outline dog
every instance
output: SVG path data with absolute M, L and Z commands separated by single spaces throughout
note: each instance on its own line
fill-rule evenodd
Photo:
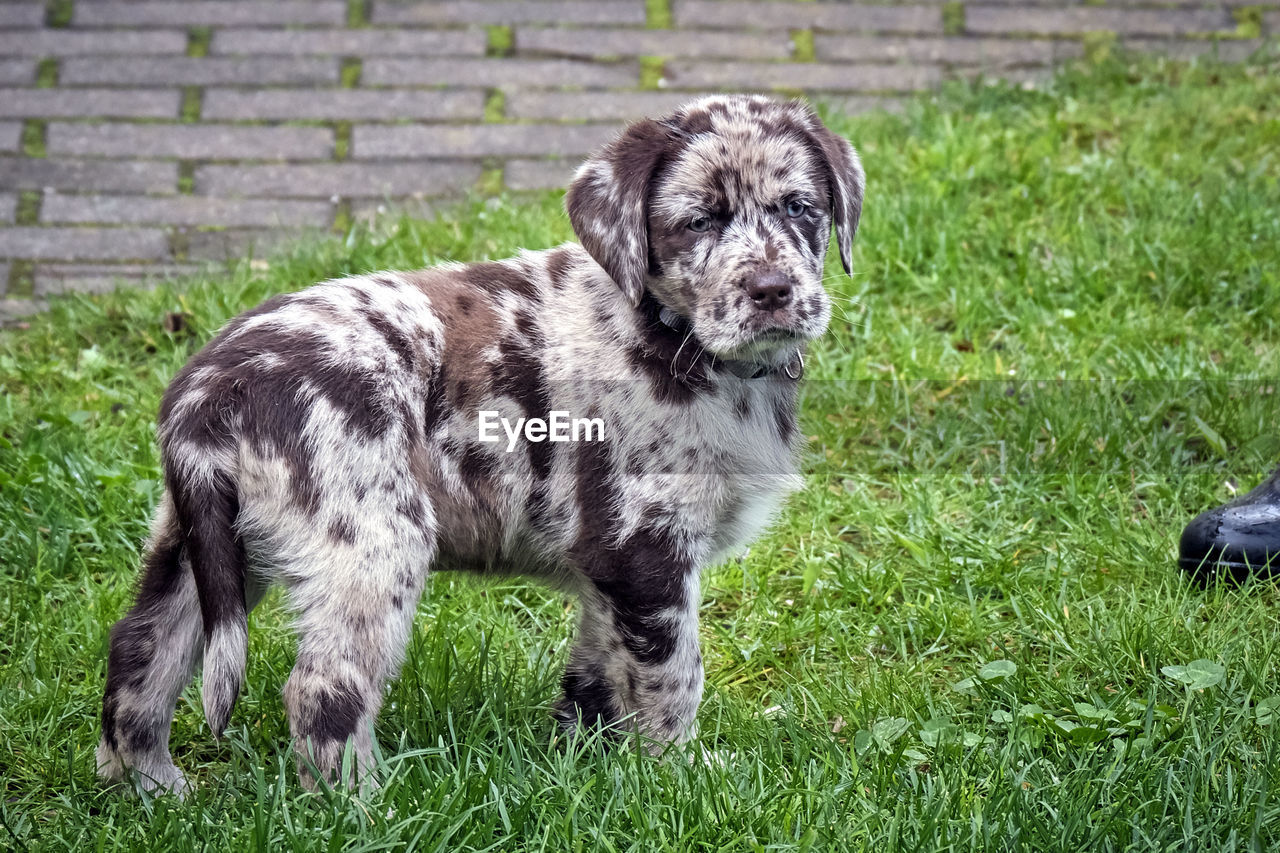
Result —
M 111 631 L 97 770 L 110 782 L 134 777 L 146 790 L 187 791 L 167 745 L 176 701 L 203 654 L 203 712 L 214 735 L 224 732 L 246 672 L 247 615 L 271 583 L 283 584 L 298 632 L 296 663 L 283 690 L 303 784 L 362 784 L 372 769 L 373 726 L 386 682 L 397 674 L 428 569 L 529 574 L 571 590 L 580 598 L 580 625 L 554 714 L 570 734 L 584 725 L 639 737 L 654 750 L 691 737 L 704 684 L 698 628 L 700 570 L 743 548 L 773 519 L 788 493 L 799 487 L 796 400 L 806 344 L 824 334 L 832 308 L 821 281 L 832 226 L 846 273 L 862 206 L 864 174 L 856 151 L 803 104 L 746 95 L 696 100 L 664 119 L 637 121 L 578 170 L 566 195 L 567 213 L 579 241 L 505 260 L 352 277 L 277 296 L 231 321 L 176 375 L 163 397 L 157 423 L 166 487 L 154 515 L 135 604 Z M 345 749 L 356 759 L 341 779 Z

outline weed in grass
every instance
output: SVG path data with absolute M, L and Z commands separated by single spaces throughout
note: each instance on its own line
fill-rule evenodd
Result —
M 664 761 L 592 744 L 564 750 L 548 715 L 574 621 L 570 601 L 532 583 L 436 576 L 424 598 L 402 678 L 391 687 L 379 725 L 385 787 L 371 796 L 302 793 L 293 777 L 280 690 L 293 659 L 287 612 L 273 595 L 254 613 L 247 685 L 226 741 L 211 739 L 191 690 L 178 710 L 172 745 L 197 787 L 189 802 L 126 798 L 99 788 L 91 768 L 108 629 L 128 600 L 148 512 L 161 489 L 152 429 L 159 393 L 173 373 L 229 317 L 274 293 L 343 273 L 504 256 L 571 238 L 556 193 L 470 203 L 435 221 L 393 220 L 170 289 L 59 299 L 50 313 L 0 337 L 0 837 L 30 849 L 98 848 L 619 850 L 806 849 L 1263 850 L 1280 844 L 1277 662 L 1280 595 L 1272 585 L 1197 590 L 1181 580 L 1172 562 L 1175 537 L 1191 514 L 1253 484 L 1279 456 L 1280 187 L 1275 166 L 1280 79 L 1268 68 L 1111 61 L 1062 75 L 1044 90 L 953 86 L 891 115 L 829 118 L 861 148 L 869 182 L 853 280 L 829 270 L 839 306 L 830 334 L 811 353 L 802 416 L 808 486 L 751 553 L 709 572 L 702 615 L 709 688 L 696 745 Z

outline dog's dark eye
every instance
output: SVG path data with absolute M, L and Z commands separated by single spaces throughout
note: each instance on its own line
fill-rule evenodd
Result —
M 787 217 L 797 218 L 805 214 L 808 210 L 808 206 L 802 202 L 797 200 L 793 200 L 787 203 L 786 210 Z
M 689 230 L 700 233 L 708 231 L 711 226 L 711 221 L 709 217 L 701 216 L 692 220 L 688 225 Z

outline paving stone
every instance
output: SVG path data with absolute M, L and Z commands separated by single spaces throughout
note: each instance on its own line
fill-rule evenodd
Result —
M 440 203 L 422 199 L 396 199 L 380 201 L 365 201 L 352 204 L 351 215 L 353 220 L 375 227 L 384 223 L 397 221 L 403 216 L 419 219 L 432 219 L 439 214 L 441 207 Z
M 7 118 L 101 117 L 148 118 L 179 118 L 182 95 L 179 90 L 77 89 L 52 88 L 48 89 L 7 89 L 0 89 L 0 116 Z
M 147 287 L 156 285 L 166 280 L 197 274 L 205 269 L 202 265 L 165 263 L 161 264 L 37 264 L 33 276 L 33 291 L 36 296 L 47 296 L 78 292 L 83 293 L 107 293 L 123 287 Z
M 241 90 L 211 89 L 204 92 L 201 116 L 206 119 L 251 119 L 416 120 L 481 119 L 484 113 L 485 96 L 481 90 L 452 91 L 328 89 L 310 89 L 302 91 L 287 89 Z
M 117 260 L 166 258 L 169 254 L 169 242 L 163 229 L 57 227 L 41 227 L 19 226 L 0 229 L 0 257 L 63 260 Z
M 212 35 L 210 54 L 256 54 L 289 55 L 326 54 L 343 55 L 460 55 L 483 56 L 486 50 L 487 40 L 485 32 L 479 29 L 449 30 L 380 29 L 381 28 L 353 30 L 284 30 L 218 29 Z
M 49 304 L 42 300 L 14 298 L 0 299 L 0 324 L 8 324 L 20 322 L 22 318 L 47 310 Z
M 44 197 L 40 213 L 41 222 L 73 223 L 252 226 L 325 226 L 332 222 L 332 206 L 327 202 L 272 199 L 241 200 L 187 195 L 163 197 L 100 195 L 68 195 L 51 193 Z
M 36 69 L 36 64 L 34 60 L 0 58 L 0 84 L 29 84 L 34 82 Z
M 488 124 L 482 125 L 395 126 L 358 126 L 353 129 L 352 154 L 358 159 L 405 158 L 428 154 L 433 157 L 556 156 L 584 155 L 592 152 L 614 137 L 620 129 L 618 125 Z
M 1055 75 L 1054 70 L 1046 67 L 983 68 L 971 66 L 955 66 L 948 70 L 946 75 L 947 79 L 961 79 L 989 86 L 1002 86 L 1011 85 L 1028 90 L 1043 88 L 1051 83 Z
M 180 0 L 81 0 L 75 4 L 72 22 L 77 27 L 107 26 L 112 27 L 137 26 L 183 27 L 202 26 L 299 25 L 343 25 L 346 18 L 346 4 L 341 0 L 274 0 L 270 2 L 254 2 L 248 0 Z
M 174 247 L 195 259 L 239 260 L 252 249 L 260 255 L 329 225 L 335 198 L 348 198 L 353 219 L 379 222 L 401 215 L 427 216 L 481 180 L 483 159 L 502 159 L 505 185 L 514 190 L 563 188 L 583 158 L 614 136 L 623 120 L 661 115 L 709 90 L 806 90 L 843 114 L 901 108 L 901 99 L 867 92 L 905 92 L 956 77 L 1038 86 L 1057 62 L 1082 55 L 1082 32 L 1115 31 L 1125 49 L 1182 57 L 1209 55 L 1236 61 L 1265 45 L 1262 40 L 1186 38 L 1207 33 L 1236 34 L 1232 8 L 1262 8 L 1264 33 L 1280 34 L 1280 0 L 964 0 L 968 36 L 943 36 L 941 0 L 669 0 L 675 27 L 664 31 L 644 29 L 646 0 L 366 0 L 374 27 L 345 28 L 348 0 L 75 0 L 72 28 L 45 28 L 46 2 L 0 0 L 0 152 L 0 193 L 0 257 L 35 260 L 35 299 L 0 298 L 0 323 L 44 307 L 46 295 L 148 282 L 173 269 Z M 156 224 L 166 227 L 37 227 L 13 225 L 21 191 L 44 191 L 39 215 L 44 223 Z M 334 134 L 330 128 L 231 124 L 227 122 L 354 121 L 349 162 L 333 162 Z M 20 156 L 21 120 L 49 119 L 46 159 Z M 513 26 L 514 57 L 487 58 L 485 25 Z M 663 91 L 639 91 L 639 56 L 665 57 Z M 506 90 L 505 114 L 526 124 L 483 124 L 485 88 Z M 201 87 L 203 124 L 178 124 L 182 86 Z M 791 62 L 795 29 L 813 29 L 817 62 Z M 185 57 L 191 27 L 213 27 L 209 57 Z M 59 58 L 59 87 L 35 89 L 37 58 Z M 363 58 L 360 87 L 338 89 L 340 57 Z M 196 160 L 195 195 L 177 194 L 179 167 L 173 159 Z M 0 297 L 13 264 L 0 259 Z M 167 124 L 110 119 L 171 119 Z
M 526 28 L 516 29 L 513 42 L 518 53 L 543 53 L 574 57 L 640 56 L 645 55 L 695 58 L 783 59 L 791 57 L 793 46 L 786 30 L 775 32 L 720 32 L 661 30 Z
M 9 152 L 15 152 L 19 150 L 21 145 L 21 138 L 22 126 L 20 122 L 6 121 L 0 121 L 0 151 Z
M 252 229 L 234 229 L 184 232 L 182 238 L 187 243 L 186 256 L 190 261 L 213 261 L 231 263 L 240 261 L 250 256 L 261 257 L 281 250 L 297 242 L 307 234 L 314 235 L 318 232 L 307 232 L 294 229 L 267 230 L 256 228 Z
M 644 0 L 566 0 L 559 2 L 544 0 L 500 0 L 496 2 L 481 2 L 477 0 L 455 0 L 451 3 L 427 0 L 423 2 L 376 2 L 370 19 L 377 24 L 456 24 L 479 25 L 501 24 L 510 25 L 530 23 L 594 25 L 643 25 L 646 21 Z
M 474 185 L 480 177 L 481 167 L 474 162 L 442 161 L 411 162 L 282 164 L 256 165 L 201 165 L 195 171 L 195 189 L 200 194 L 231 196 L 363 197 L 376 198 L 450 194 L 465 191 Z
M 178 165 L 174 162 L 135 160 L 91 160 L 0 157 L 0 188 L 21 190 L 60 189 L 130 193 L 163 193 L 176 191 L 178 176 Z
M 1138 6 L 1143 7 L 1193 7 L 1216 6 L 1236 7 L 1259 6 L 1276 6 L 1275 0 L 1264 0 L 1260 2 L 1253 0 L 1107 0 L 1106 5 L 1118 7 Z M 1052 0 L 1049 5 L 1075 5 L 1071 0 Z M 983 0 L 984 4 L 991 0 Z
M 0 4 L 0 27 L 9 28 L 34 28 L 44 26 L 45 12 L 44 4 L 33 2 L 6 2 Z
M 902 98 L 879 96 L 848 95 L 844 96 L 823 96 L 819 102 L 837 113 L 848 115 L 857 115 L 879 111 L 894 113 L 900 112 L 905 104 Z
M 1105 2 L 1117 6 L 1124 5 L 1125 0 L 979 0 L 985 5 L 1044 7 L 1080 6 L 1089 3 L 1096 5 L 1101 5 Z M 1163 0 L 1137 0 L 1138 3 L 1149 6 L 1154 5 L 1168 6 L 1175 5 L 1180 2 L 1204 3 L 1204 0 L 1175 0 L 1175 2 L 1167 3 Z M 1209 0 L 1209 2 L 1220 2 L 1220 0 Z M 946 2 L 946 0 L 938 0 L 938 2 Z
M 179 57 L 80 57 L 67 59 L 62 63 L 59 80 L 62 85 L 88 84 L 153 85 L 157 86 L 240 84 L 248 85 L 338 83 L 340 76 L 340 61 L 335 57 Z
M 150 54 L 184 54 L 187 48 L 187 35 L 184 31 L 136 30 L 121 30 L 106 34 L 96 31 L 81 31 L 62 29 L 45 29 L 33 32 L 0 32 L 0 56 L 21 56 L 52 57 L 101 54 L 117 54 L 131 56 Z
M 661 91 L 590 93 L 586 92 L 520 91 L 512 94 L 505 103 L 508 117 L 520 119 L 615 121 L 629 121 L 644 117 L 659 117 L 698 97 L 701 93 Z
M 1237 62 L 1247 59 L 1267 44 L 1263 39 L 1236 40 L 1232 39 L 1213 40 L 1197 39 L 1188 40 L 1128 38 L 1122 42 L 1124 48 L 1133 51 L 1155 53 L 1178 59 L 1188 59 L 1205 56 L 1216 56 L 1220 61 Z
M 504 165 L 503 177 L 505 186 L 512 190 L 535 190 L 566 188 L 582 160 L 576 159 L 546 159 L 519 159 L 507 161 Z
M 875 62 L 898 61 L 968 65 L 991 65 L 1048 64 L 1082 56 L 1083 50 L 1081 42 L 1042 39 L 916 38 L 887 39 L 870 36 L 835 35 L 820 35 L 815 38 L 815 48 L 818 59 L 857 62 Z
M 561 59 L 416 59 L 371 57 L 364 61 L 361 80 L 363 85 L 410 85 L 490 87 L 543 87 L 570 86 L 588 88 L 634 87 L 639 81 L 639 66 L 633 62 L 606 64 Z
M 1175 35 L 1221 31 L 1234 31 L 1235 24 L 1230 14 L 1224 9 L 1123 9 L 1096 7 L 1021 9 L 1017 8 L 965 5 L 965 27 L 967 32 L 978 34 L 1032 33 L 1037 34 L 1077 34 L 1094 31 L 1111 31 L 1124 35 Z
M 333 155 L 334 133 L 326 128 L 306 127 L 235 126 L 211 124 L 152 124 L 51 122 L 48 126 L 46 149 L 51 154 L 93 155 L 126 157 L 172 157 L 190 159 L 324 159 Z
M 741 90 L 768 90 L 782 87 L 815 91 L 906 91 L 922 89 L 940 82 L 941 76 L 938 67 L 917 65 L 834 64 L 824 63 L 712 63 L 671 61 L 665 67 L 664 84 L 672 88 L 723 88 Z
M 726 0 L 684 0 L 673 7 L 677 26 L 740 29 L 746 27 L 763 30 L 780 28 L 935 34 L 942 33 L 942 14 L 938 5 L 867 5 L 844 2 L 805 2 L 799 3 Z

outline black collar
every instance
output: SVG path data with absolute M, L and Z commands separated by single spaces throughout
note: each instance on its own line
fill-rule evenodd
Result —
M 798 349 L 785 365 L 767 364 L 743 360 L 723 359 L 713 357 L 712 366 L 719 367 L 741 379 L 757 379 L 782 376 L 795 382 L 802 378 L 804 370 L 803 352 Z M 665 306 L 659 306 L 658 317 L 662 324 L 682 335 L 689 333 L 689 324 L 687 320 Z

